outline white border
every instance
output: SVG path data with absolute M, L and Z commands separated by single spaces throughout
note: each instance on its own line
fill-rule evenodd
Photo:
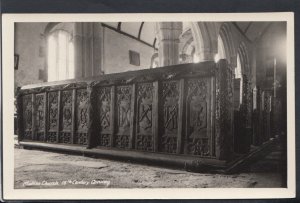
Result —
M 2 37 L 3 63 L 3 137 L 3 195 L 4 199 L 99 199 L 211 199 L 236 198 L 240 199 L 253 198 L 290 198 L 295 197 L 295 115 L 295 111 L 294 54 L 294 13 L 283 13 L 232 13 L 180 14 L 76 14 L 2 14 L 3 21 L 2 28 L 3 33 Z M 131 21 L 225 21 L 287 21 L 287 103 L 288 153 L 288 188 L 278 188 L 274 189 L 266 188 L 210 188 L 188 189 L 82 189 L 14 189 L 14 148 L 13 127 L 14 69 L 14 22 L 108 22 Z

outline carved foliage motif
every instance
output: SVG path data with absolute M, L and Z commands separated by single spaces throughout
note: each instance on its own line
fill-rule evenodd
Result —
M 49 130 L 54 131 L 58 130 L 57 129 L 58 123 L 58 92 L 49 92 L 48 96 L 49 100 Z
M 129 135 L 119 134 L 117 135 L 115 135 L 115 147 L 120 148 L 129 148 Z
M 69 144 L 71 143 L 71 133 L 67 132 L 60 132 L 59 141 L 60 143 L 64 143 Z
M 111 131 L 110 127 L 111 125 L 110 121 L 111 117 L 111 87 L 102 87 L 98 89 L 98 102 L 99 110 L 100 116 L 99 114 L 100 122 L 100 126 L 99 141 L 99 145 L 102 146 L 106 146 L 106 147 L 110 146 L 110 136 Z
M 206 156 L 210 156 L 210 142 L 207 136 L 207 103 L 206 99 L 207 95 L 207 83 L 205 79 L 192 79 L 194 80 L 189 80 L 187 86 L 188 86 L 187 107 L 187 111 L 189 115 L 188 120 L 188 128 L 187 149 L 187 153 L 195 155 Z
M 70 131 L 72 127 L 72 91 L 63 91 L 62 94 L 62 129 L 63 131 L 68 130 Z
M 110 145 L 110 135 L 108 134 L 100 134 L 100 138 L 99 143 L 100 146 L 104 146 L 109 147 Z
M 128 148 L 129 146 L 129 141 L 130 125 L 131 125 L 130 121 L 131 113 L 131 107 L 132 87 L 130 86 L 121 86 L 117 87 L 117 134 L 115 142 L 115 146 L 121 148 Z
M 138 106 L 137 121 L 137 133 L 136 148 L 140 150 L 151 151 L 153 148 L 152 124 L 152 113 L 153 91 L 153 84 L 151 83 L 147 83 L 145 84 L 139 84 L 138 87 L 138 96 L 137 100 Z
M 178 113 L 179 91 L 179 85 L 178 81 L 172 81 L 168 82 L 164 82 L 163 85 L 163 115 L 164 133 L 161 138 L 161 143 L 160 150 L 165 152 L 172 153 L 176 153 L 177 146 L 177 142 L 178 120 Z
M 57 132 L 48 132 L 47 137 L 47 141 L 49 142 L 53 142 L 51 143 L 56 142 L 57 142 Z
M 87 145 L 87 140 L 88 142 L 87 137 L 87 133 L 81 133 L 77 132 L 75 135 L 75 143 L 78 144 L 83 145 Z
M 24 95 L 23 98 L 23 114 L 24 132 L 24 138 L 27 139 L 32 139 L 32 96 L 30 95 Z
M 207 156 L 210 156 L 210 143 L 209 139 L 205 138 L 201 138 L 203 139 L 193 139 L 188 148 L 188 152 L 189 154 L 198 155 L 203 157 Z

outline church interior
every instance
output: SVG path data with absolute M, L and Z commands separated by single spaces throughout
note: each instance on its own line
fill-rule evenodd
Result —
M 287 65 L 286 46 L 287 24 L 283 22 L 238 21 L 236 22 L 47 22 L 15 23 L 15 67 L 14 76 L 16 111 L 15 130 L 21 145 L 34 148 L 49 148 L 59 150 L 67 149 L 75 151 L 78 146 L 88 154 L 97 154 L 109 157 L 120 157 L 148 162 L 163 162 L 198 170 L 209 167 L 227 170 L 249 154 L 257 153 L 270 142 L 281 146 L 282 152 L 286 156 L 287 117 L 286 78 Z

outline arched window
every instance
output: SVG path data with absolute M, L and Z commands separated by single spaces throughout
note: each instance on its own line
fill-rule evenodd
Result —
M 151 63 L 150 68 L 155 68 L 159 67 L 158 54 L 157 52 L 153 54 L 151 58 Z
M 61 80 L 70 79 L 74 78 L 75 73 L 74 72 L 74 45 L 72 37 L 69 33 L 63 30 L 56 30 L 49 34 L 48 39 L 48 56 L 47 60 L 48 70 L 48 81 L 54 81 Z

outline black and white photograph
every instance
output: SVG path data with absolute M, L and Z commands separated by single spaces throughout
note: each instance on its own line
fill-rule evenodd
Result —
M 6 78 L 7 83 L 11 84 L 10 92 L 11 118 L 12 134 L 6 134 L 7 146 L 12 153 L 10 162 L 12 179 L 9 183 L 12 191 L 25 193 L 33 190 L 38 193 L 48 189 L 77 189 L 103 192 L 109 189 L 159 189 L 162 196 L 165 189 L 195 189 L 199 190 L 228 188 L 233 189 L 286 189 L 294 187 L 294 159 L 291 163 L 288 158 L 295 156 L 291 143 L 295 143 L 293 104 L 294 84 L 291 78 L 294 74 L 293 53 L 288 48 L 293 48 L 293 39 L 288 37 L 293 31 L 293 19 L 290 13 L 243 16 L 239 18 L 224 14 L 203 16 L 176 14 L 120 15 L 82 18 L 75 14 L 66 14 L 66 18 L 58 14 L 52 18 L 41 15 L 20 17 L 9 21 L 13 32 L 9 33 L 12 40 L 10 56 L 10 79 Z M 216 189 L 211 195 L 219 195 Z

